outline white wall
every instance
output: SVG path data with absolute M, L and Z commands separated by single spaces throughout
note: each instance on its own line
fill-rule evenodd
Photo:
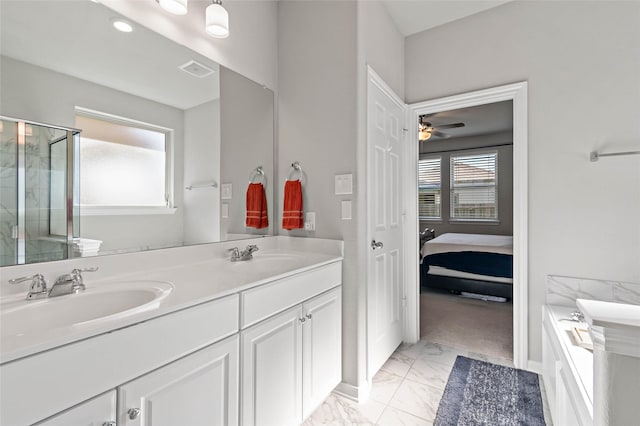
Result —
M 640 282 L 640 157 L 603 158 L 598 163 L 589 163 L 588 154 L 591 150 L 618 151 L 637 150 L 640 143 L 638 116 L 640 109 L 640 2 L 514 2 L 408 37 L 405 46 L 406 100 L 410 103 L 523 80 L 528 80 L 529 171 L 529 360 L 541 360 L 541 306 L 544 302 L 545 276 L 549 274 Z M 424 55 L 424 46 L 433 46 L 438 59 Z
M 272 89 L 277 91 L 277 1 L 268 0 L 224 1 L 224 6 L 229 14 L 230 36 L 225 39 L 217 39 L 210 36 L 204 31 L 205 11 L 211 0 L 189 0 L 188 5 L 188 14 L 183 16 L 173 15 L 165 11 L 154 1 L 128 0 L 101 0 L 102 4 L 182 45 L 187 47 L 251 79 Z
M 220 99 L 194 107 L 184 112 L 184 180 L 185 186 L 218 182 L 218 188 L 209 188 L 184 190 L 183 206 L 184 210 L 184 244 L 190 244 L 214 242 L 220 240 L 220 211 L 219 207 L 220 193 L 220 107 Z
M 345 243 L 345 256 L 343 278 L 343 382 L 360 387 L 366 379 L 364 352 L 366 345 L 366 280 L 363 263 L 366 252 L 366 230 L 365 165 L 361 160 L 365 154 L 366 94 L 366 66 L 367 62 L 402 95 L 403 89 L 403 40 L 381 2 L 328 1 L 314 2 L 280 1 L 278 7 L 278 89 L 278 133 L 278 207 L 283 203 L 282 187 L 292 161 L 300 161 L 307 179 L 304 189 L 304 210 L 316 212 L 316 232 L 279 230 L 279 235 L 288 235 L 343 239 Z M 334 175 L 352 173 L 354 177 L 354 194 L 338 196 L 334 194 Z M 353 204 L 353 220 L 341 220 L 341 200 L 351 200 Z
M 357 325 L 357 292 L 356 235 L 357 219 L 343 222 L 340 218 L 340 201 L 345 198 L 334 195 L 334 174 L 356 173 L 356 2 L 314 2 L 280 1 L 278 9 L 279 49 L 279 120 L 278 162 L 279 168 L 277 186 L 279 207 L 283 202 L 282 187 L 292 162 L 299 161 L 307 178 L 303 190 L 304 212 L 316 212 L 316 232 L 309 232 L 302 230 L 286 231 L 281 228 L 281 216 L 277 220 L 278 235 L 286 235 L 341 239 L 345 240 L 345 257 L 343 275 L 343 380 L 356 385 Z M 351 199 L 358 200 L 356 192 Z

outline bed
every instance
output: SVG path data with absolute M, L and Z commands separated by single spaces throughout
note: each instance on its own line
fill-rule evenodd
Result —
M 421 287 L 443 289 L 458 293 L 462 292 L 506 298 L 511 299 L 513 294 L 512 290 L 513 280 L 513 236 L 453 233 L 446 233 L 424 243 L 421 248 L 421 271 L 420 275 Z

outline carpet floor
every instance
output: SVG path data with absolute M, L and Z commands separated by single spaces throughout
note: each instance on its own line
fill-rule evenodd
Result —
M 445 388 L 433 426 L 477 426 L 481 425 L 504 426 L 545 426 L 542 397 L 538 377 L 535 373 L 464 357 L 458 355 Z
M 512 360 L 513 356 L 513 305 L 511 301 L 504 303 L 470 299 L 435 290 L 428 290 L 420 295 L 421 308 L 420 317 L 421 339 L 463 349 L 482 354 Z

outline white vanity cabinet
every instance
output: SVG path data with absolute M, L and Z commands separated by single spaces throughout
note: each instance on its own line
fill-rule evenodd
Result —
M 41 422 L 37 422 L 36 426 L 116 426 L 116 391 L 112 390 L 83 403 Z
M 342 311 L 341 294 L 340 287 L 310 300 L 303 305 L 303 316 L 307 319 L 303 324 L 303 418 L 308 417 L 326 398 L 342 379 L 341 359 L 342 355 L 341 345 L 342 337 L 341 333 L 342 327 L 341 315 Z
M 341 380 L 341 301 L 342 261 L 331 261 L 282 276 L 266 277 L 262 282 L 210 300 L 192 304 L 173 312 L 1 363 L 0 424 L 15 426 L 34 424 L 41 426 L 143 426 L 256 425 L 300 424 L 329 394 Z
M 263 320 L 254 324 L 255 312 L 245 312 L 244 322 L 253 324 L 241 332 L 242 358 L 242 400 L 241 421 L 244 426 L 261 425 L 297 425 L 317 408 L 341 380 L 341 288 L 340 283 L 341 265 L 337 263 L 293 278 L 301 281 L 292 294 L 290 284 L 285 280 L 275 283 L 270 287 L 255 289 L 261 292 L 268 290 L 270 297 L 264 299 L 260 317 L 268 316 Z M 276 315 L 270 316 L 264 305 L 271 304 L 271 313 L 278 312 L 282 306 L 287 306 L 293 298 L 301 299 L 298 304 Z M 254 303 L 254 294 L 249 292 L 240 296 L 244 302 Z M 317 294 L 319 287 L 324 287 L 325 292 L 315 297 L 305 296 L 305 293 Z
M 300 321 L 302 317 L 302 306 L 297 306 L 260 323 L 242 332 L 242 425 L 270 424 L 275 425 L 294 425 L 302 422 L 302 325 Z
M 202 425 L 238 425 L 238 353 L 239 349 L 238 336 L 234 335 L 218 343 L 214 344 L 123 385 L 118 388 L 118 426 L 164 426 L 187 425 L 191 426 Z

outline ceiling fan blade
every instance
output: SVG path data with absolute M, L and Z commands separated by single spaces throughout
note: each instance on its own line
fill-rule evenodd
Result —
M 448 138 L 451 136 L 447 134 L 436 130 L 434 130 L 431 132 L 433 136 L 435 136 L 443 138 Z
M 465 127 L 465 124 L 461 122 L 457 123 L 448 124 L 440 125 L 435 125 L 434 127 L 438 129 L 445 129 L 456 128 Z

